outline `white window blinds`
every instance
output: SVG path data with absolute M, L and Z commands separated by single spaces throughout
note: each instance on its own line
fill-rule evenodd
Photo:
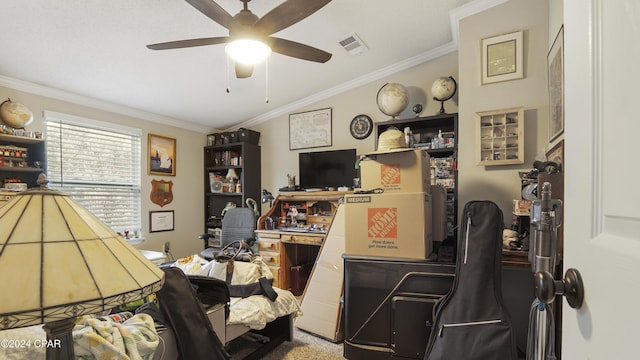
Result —
M 141 155 L 140 130 L 61 114 L 45 112 L 46 126 L 46 134 L 47 170 L 50 187 L 65 192 L 99 218 L 115 231 L 135 231 L 141 228 L 141 200 L 140 183 Z

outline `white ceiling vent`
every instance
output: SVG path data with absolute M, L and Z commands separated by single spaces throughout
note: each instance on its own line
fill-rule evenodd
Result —
M 339 42 L 342 47 L 350 54 L 354 56 L 368 51 L 367 47 L 361 39 L 354 33 L 354 34 Z

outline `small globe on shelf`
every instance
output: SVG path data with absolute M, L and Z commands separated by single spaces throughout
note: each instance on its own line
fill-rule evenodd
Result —
M 412 109 L 412 110 L 417 118 L 422 111 L 423 109 L 423 106 L 420 104 L 415 104 Z
M 379 108 L 383 113 L 394 118 L 398 116 L 407 106 L 409 102 L 409 95 L 406 87 L 398 83 L 388 83 L 381 87 L 377 94 L 376 101 Z
M 433 95 L 433 99 L 441 102 L 441 106 L 440 113 L 445 113 L 444 102 L 452 98 L 455 94 L 457 90 L 457 84 L 455 80 L 452 76 L 447 77 L 441 77 L 435 80 L 432 86 L 431 90 Z

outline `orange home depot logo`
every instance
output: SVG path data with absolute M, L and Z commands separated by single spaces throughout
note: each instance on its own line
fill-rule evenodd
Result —
M 368 208 L 368 237 L 373 238 L 397 238 L 397 229 L 398 225 L 397 214 L 397 208 Z
M 396 164 L 382 164 L 380 168 L 381 170 L 381 185 L 397 184 L 401 184 L 400 171 L 400 165 Z

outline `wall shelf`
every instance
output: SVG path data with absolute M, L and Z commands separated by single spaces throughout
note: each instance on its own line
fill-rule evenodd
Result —
M 45 139 L 4 134 L 0 134 L 0 146 L 4 148 L 9 148 L 21 149 L 24 153 L 19 157 L 4 153 L 0 154 L 0 187 L 6 179 L 18 179 L 27 184 L 27 188 L 38 187 L 37 178 L 40 173 L 46 173 Z

